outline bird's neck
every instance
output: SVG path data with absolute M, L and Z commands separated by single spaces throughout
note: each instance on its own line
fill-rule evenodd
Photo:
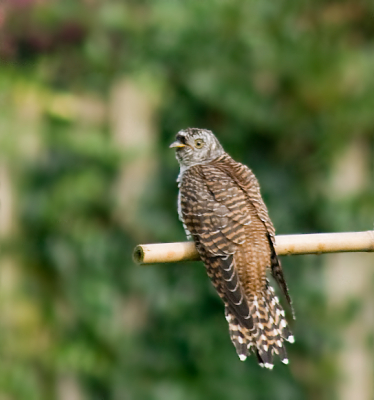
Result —
M 180 164 L 180 171 L 177 180 L 178 183 L 180 183 L 182 179 L 185 172 L 190 168 L 197 165 L 204 165 L 212 163 L 218 160 L 218 161 L 227 156 L 227 153 L 224 153 L 213 159 L 209 159 L 205 161 L 201 161 L 194 163 L 189 163 L 188 165 L 181 163 Z

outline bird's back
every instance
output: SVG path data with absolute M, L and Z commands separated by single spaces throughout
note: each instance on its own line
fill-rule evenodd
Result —
M 286 361 L 286 353 L 282 342 L 283 338 L 292 340 L 284 318 L 284 312 L 266 278 L 266 269 L 272 267 L 274 229 L 261 196 L 258 183 L 253 173 L 245 166 L 236 162 L 226 154 L 210 162 L 192 166 L 185 171 L 180 179 L 180 215 L 186 229 L 194 241 L 213 284 L 226 305 L 226 318 L 229 323 L 231 338 L 241 359 L 245 358 L 250 347 L 256 353 L 261 364 L 272 367 L 272 353 L 278 353 L 282 360 Z

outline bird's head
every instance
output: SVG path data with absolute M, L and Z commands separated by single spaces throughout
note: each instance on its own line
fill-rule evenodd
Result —
M 181 166 L 187 168 L 193 165 L 203 164 L 209 162 L 222 155 L 224 151 L 221 145 L 215 136 L 211 131 L 205 129 L 191 128 L 187 128 L 187 129 L 179 131 L 176 137 L 176 141 L 169 146 L 176 149 L 176 158 Z

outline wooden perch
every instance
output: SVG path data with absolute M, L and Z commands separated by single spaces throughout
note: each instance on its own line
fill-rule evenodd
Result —
M 279 255 L 321 254 L 326 253 L 349 252 L 374 252 L 374 231 L 366 231 L 364 232 L 355 232 L 335 233 L 313 234 L 285 235 L 276 236 L 276 250 Z M 136 263 L 141 264 L 166 263 L 170 262 L 191 261 L 196 261 L 200 259 L 193 242 L 179 242 L 177 243 L 147 244 L 139 245 L 134 249 L 133 258 Z

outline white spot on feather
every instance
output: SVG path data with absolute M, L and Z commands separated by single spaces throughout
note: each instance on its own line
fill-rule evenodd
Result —
M 291 335 L 287 338 L 287 341 L 290 343 L 294 343 L 295 341 L 294 337 L 295 336 Z

